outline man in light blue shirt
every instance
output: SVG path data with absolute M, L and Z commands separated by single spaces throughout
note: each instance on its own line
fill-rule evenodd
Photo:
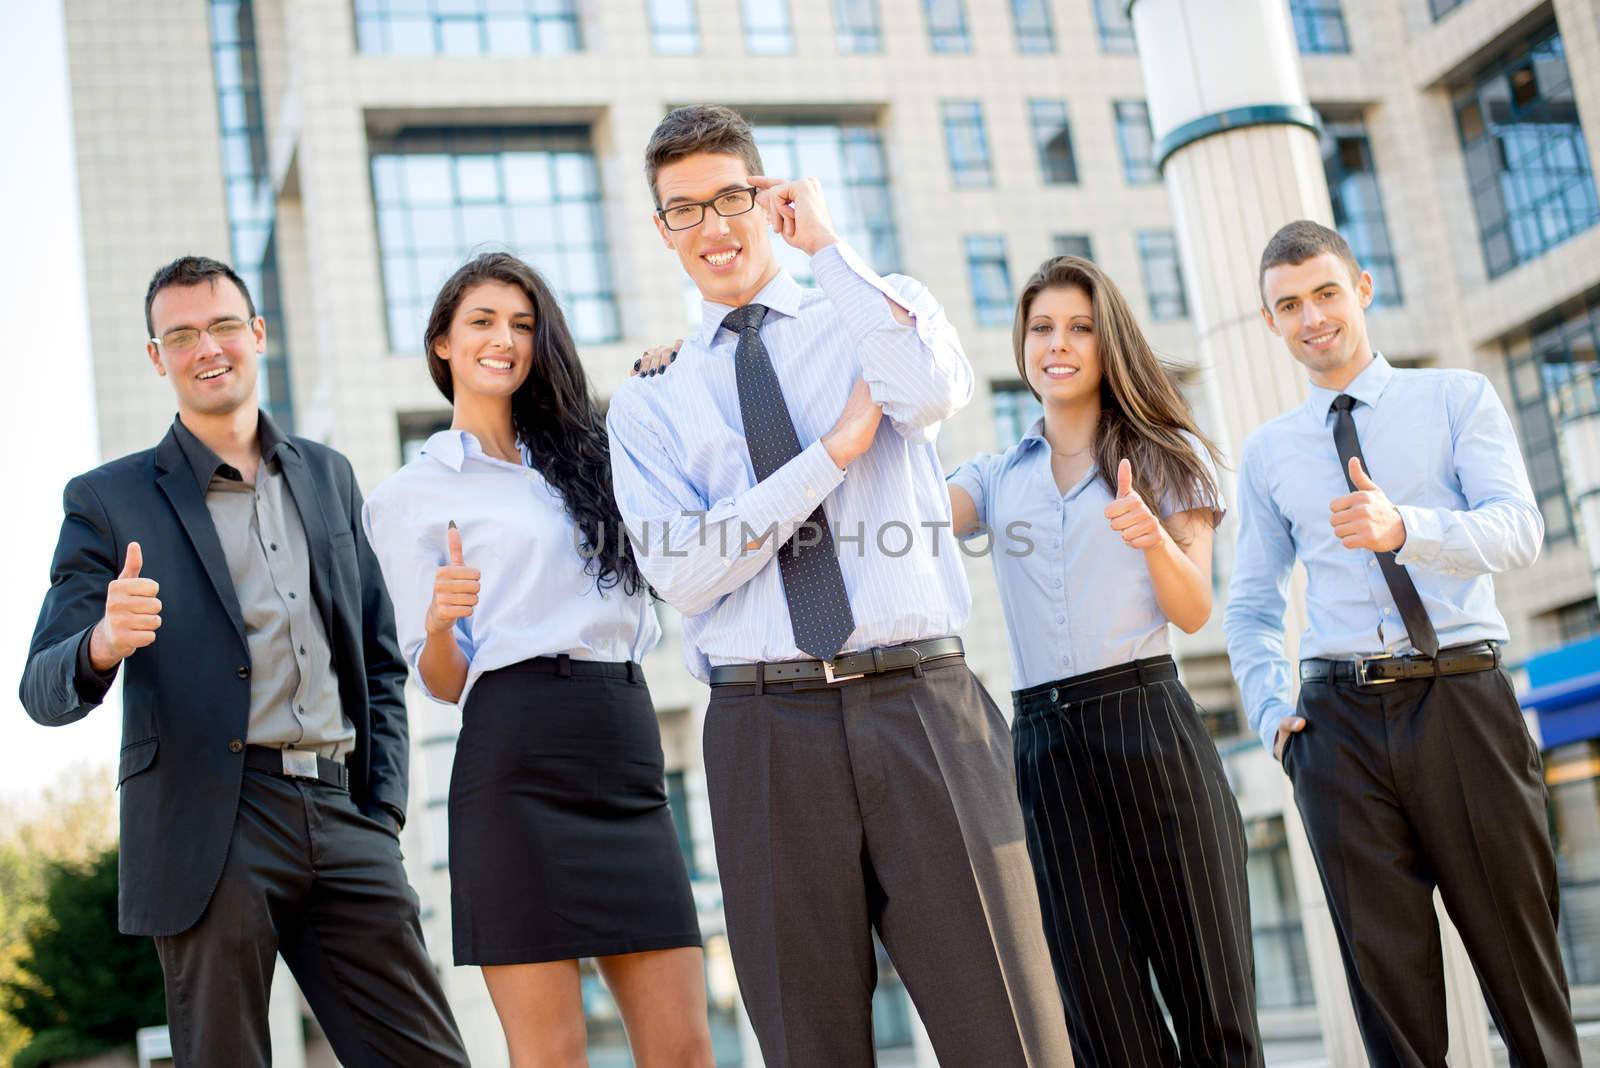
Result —
M 946 1064 L 1071 1065 L 1063 1007 L 1053 979 L 1014 791 L 1008 725 L 965 664 L 955 632 L 967 621 L 969 597 L 934 441 L 940 424 L 971 398 L 973 372 L 936 298 L 912 278 L 879 276 L 836 237 L 818 183 L 765 178 L 748 123 L 725 107 L 674 110 L 658 127 L 645 154 L 659 234 L 700 289 L 703 322 L 667 374 L 630 379 L 612 399 L 608 416 L 615 493 L 644 577 L 683 614 L 689 667 L 713 686 L 705 727 L 705 766 L 730 945 L 746 1006 L 769 1068 L 873 1065 L 871 1000 L 877 974 L 871 933 L 876 929 L 920 1011 L 938 1057 Z M 802 288 L 776 264 L 767 226 L 807 255 L 821 291 Z
M 1307 220 L 1280 229 L 1262 255 L 1263 318 L 1312 379 L 1307 402 L 1263 426 L 1246 443 L 1240 469 L 1240 531 L 1225 625 L 1230 656 L 1252 725 L 1289 774 L 1331 908 L 1364 1043 L 1373 1066 L 1443 1065 L 1448 1044 L 1440 944 L 1431 893 L 1437 887 L 1483 983 L 1492 1012 L 1516 1064 L 1580 1064 L 1556 933 L 1557 891 L 1541 764 L 1498 655 L 1508 631 L 1495 603 L 1491 574 L 1529 565 L 1537 556 L 1544 530 L 1506 411 L 1485 377 L 1465 370 L 1396 370 L 1370 347 L 1364 315 L 1373 284 L 1338 233 Z M 1306 566 L 1308 626 L 1301 640 L 1298 707 L 1291 709 L 1283 623 L 1289 574 L 1297 557 Z

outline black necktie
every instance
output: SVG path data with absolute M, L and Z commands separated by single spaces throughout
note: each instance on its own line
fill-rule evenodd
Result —
M 797 547 L 794 535 L 779 548 L 777 558 L 797 648 L 820 660 L 831 660 L 839 651 L 855 625 L 829 525 L 820 503 L 805 522 L 819 533 L 803 547 Z M 737 389 L 747 446 L 757 480 L 762 481 L 802 451 L 770 358 L 758 332 L 768 308 L 753 303 L 728 314 L 721 325 L 739 335 L 735 358 Z
M 1404 566 L 1397 563 L 1393 551 L 1375 554 L 1392 597 L 1398 609 L 1412 644 L 1417 651 L 1429 657 L 1436 657 L 1439 647 L 1438 636 L 1428 616 L 1412 579 Z M 1360 458 L 1363 469 L 1370 471 L 1362 454 L 1352 414 L 1356 399 L 1346 394 L 1339 394 L 1330 405 L 1336 416 L 1333 433 L 1335 444 L 1351 492 L 1356 489 L 1348 471 L 1351 457 Z

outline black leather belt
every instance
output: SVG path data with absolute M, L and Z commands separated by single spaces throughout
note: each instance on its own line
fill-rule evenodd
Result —
M 244 766 L 288 778 L 314 780 L 344 790 L 348 790 L 348 771 L 344 764 L 307 750 L 247 745 Z
M 934 660 L 964 655 L 964 647 L 959 637 L 946 637 L 867 650 L 834 658 L 831 662 L 812 659 L 721 666 L 710 669 L 710 683 L 714 686 L 744 684 L 790 682 L 821 679 L 829 684 L 895 670 L 907 669 Z
M 621 662 L 577 660 L 564 653 L 553 656 L 543 656 L 531 658 L 496 670 L 500 672 L 515 673 L 523 672 L 568 677 L 597 677 L 615 679 L 625 679 L 632 683 L 643 678 L 642 668 L 633 661 Z
M 1329 681 L 1360 686 L 1374 686 L 1402 681 L 1492 670 L 1501 665 L 1500 646 L 1490 640 L 1442 649 L 1436 659 L 1420 655 L 1400 656 L 1380 655 L 1346 660 L 1312 659 L 1302 660 L 1299 664 L 1301 681 Z

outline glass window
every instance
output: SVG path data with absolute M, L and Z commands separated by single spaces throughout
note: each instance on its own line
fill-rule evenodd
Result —
M 946 140 L 954 183 L 958 186 L 986 186 L 992 184 L 992 174 L 981 106 L 978 102 L 947 102 L 942 107 Z
M 695 0 L 648 0 L 648 9 L 652 46 L 655 52 L 662 55 L 691 55 L 699 52 L 699 36 Z
M 1034 100 L 1029 102 L 1030 117 L 1035 143 L 1038 151 L 1043 181 L 1047 184 L 1070 184 L 1078 182 L 1066 103 L 1059 100 Z
M 812 175 L 822 184 L 836 229 L 843 240 L 865 258 L 880 274 L 899 271 L 899 259 L 886 164 L 878 129 L 865 123 L 756 123 L 753 130 L 764 165 L 771 175 Z M 773 241 L 779 263 L 803 284 L 812 284 L 809 258 L 780 240 Z M 693 322 L 699 322 L 698 300 L 696 296 Z
M 1019 441 L 1043 414 L 1043 408 L 1026 383 L 1020 380 L 1010 379 L 990 383 L 992 417 L 997 447 L 1002 450 Z
M 1049 53 L 1055 50 L 1052 18 L 1047 0 L 1012 0 L 1016 44 L 1019 52 L 1032 54 Z
M 1466 0 L 1429 0 L 1429 5 L 1432 18 L 1436 21 L 1463 4 Z
M 1561 905 L 1558 938 L 1570 982 L 1587 985 L 1600 982 L 1600 780 L 1593 770 L 1600 765 L 1600 742 L 1590 739 L 1555 747 L 1544 754 L 1550 828 L 1555 854 Z
M 574 0 L 448 0 L 426 5 L 411 0 L 354 0 L 358 50 L 368 54 L 462 56 L 556 54 L 580 51 L 581 35 Z
M 587 128 L 422 128 L 372 140 L 372 163 L 391 352 L 418 352 L 426 317 L 439 286 L 466 258 L 489 247 L 506 248 L 528 261 L 551 285 L 580 344 L 614 340 L 620 335 L 596 170 Z
M 833 0 L 838 43 L 841 53 L 848 54 L 878 53 L 882 51 L 882 41 L 876 0 Z
M 971 47 L 966 22 L 964 0 L 924 0 L 932 50 L 937 53 L 968 53 Z
M 1059 234 L 1054 236 L 1052 241 L 1053 255 L 1070 255 L 1077 256 L 1093 261 L 1091 237 L 1086 234 Z
M 1455 95 L 1454 107 L 1488 274 L 1492 278 L 1534 258 L 1600 221 L 1600 206 L 1560 35 L 1552 25 L 1513 48 Z
M 965 247 L 970 282 L 973 293 L 976 320 L 981 327 L 1009 327 L 1013 318 L 1012 295 L 1004 239 L 997 236 L 974 236 L 966 238 Z
M 746 48 L 750 53 L 760 55 L 788 54 L 793 52 L 794 48 L 788 0 L 741 0 L 745 31 Z
M 1251 820 L 1246 826 L 1247 847 L 1247 882 L 1257 983 L 1257 1005 L 1259 1009 L 1293 1008 L 1314 1005 L 1313 986 L 1298 897 L 1284 823 L 1280 815 Z
M 1153 162 L 1153 138 L 1147 106 L 1144 101 L 1117 101 L 1113 103 L 1118 143 L 1123 163 L 1125 178 L 1130 184 L 1145 184 L 1157 182 L 1160 176 Z
M 1361 119 L 1337 120 L 1324 116 L 1321 141 L 1326 177 L 1331 197 L 1336 228 L 1350 245 L 1358 261 L 1374 278 L 1374 304 L 1380 306 L 1399 306 L 1403 299 L 1396 266 L 1396 258 L 1375 173 L 1370 145 Z
M 1143 279 L 1149 301 L 1152 320 L 1161 321 L 1185 318 L 1189 314 L 1175 235 L 1170 231 L 1138 232 L 1137 241 Z
M 1575 536 L 1573 512 L 1567 491 L 1568 445 L 1562 428 L 1568 423 L 1600 414 L 1600 296 L 1592 296 L 1586 307 L 1552 320 L 1546 320 L 1510 340 L 1505 347 L 1511 390 L 1512 405 L 1534 495 L 1546 523 L 1546 542 L 1558 542 Z
M 1127 0 L 1092 0 L 1102 50 L 1109 53 L 1134 53 L 1136 49 L 1135 35 L 1128 11 Z
M 252 0 L 212 0 L 210 7 L 212 35 L 211 55 L 216 79 L 224 201 L 228 215 L 232 265 L 248 287 L 258 314 L 266 319 L 274 339 L 260 362 L 258 378 L 262 407 L 288 433 L 295 425 L 290 370 L 289 333 L 284 317 L 274 235 L 276 199 L 267 160 L 266 137 L 256 59 Z
M 1350 48 L 1340 0 L 1288 0 L 1299 51 L 1306 54 L 1348 53 Z

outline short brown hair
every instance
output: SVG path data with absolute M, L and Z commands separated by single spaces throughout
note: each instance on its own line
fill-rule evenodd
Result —
M 1301 219 L 1289 223 L 1280 228 L 1269 241 L 1262 255 L 1258 275 L 1258 290 L 1265 306 L 1264 281 L 1265 273 L 1270 268 L 1283 265 L 1296 266 L 1321 254 L 1333 254 L 1342 260 L 1350 269 L 1352 280 L 1359 279 L 1362 269 L 1347 241 L 1336 231 L 1311 220 Z
M 752 175 L 762 174 L 764 170 L 751 127 L 747 120 L 733 109 L 720 105 L 693 105 L 674 109 L 655 128 L 645 150 L 645 173 L 657 207 L 661 205 L 656 188 L 657 174 L 662 167 L 692 155 L 707 152 L 736 156 L 745 163 Z

